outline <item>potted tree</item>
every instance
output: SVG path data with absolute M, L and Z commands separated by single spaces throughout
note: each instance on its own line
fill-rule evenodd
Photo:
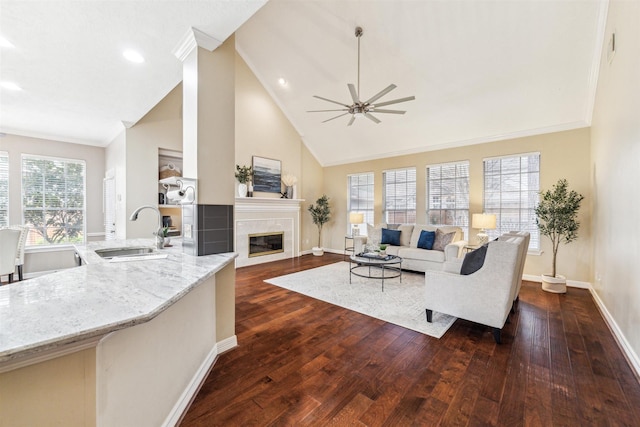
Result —
M 542 199 L 535 209 L 536 221 L 541 234 L 548 237 L 552 244 L 552 270 L 550 275 L 542 274 L 542 289 L 549 292 L 558 293 L 566 293 L 566 278 L 558 274 L 556 268 L 557 254 L 560 243 L 570 243 L 576 239 L 580 224 L 577 219 L 577 214 L 584 196 L 573 190 L 569 191 L 567 179 L 559 179 L 552 189 L 541 193 Z
M 239 183 L 238 188 L 238 193 L 240 197 L 246 197 L 248 190 L 247 183 L 251 181 L 253 171 L 252 170 L 252 166 L 242 166 L 236 165 L 236 169 L 235 176 Z
M 330 213 L 329 198 L 325 195 L 321 196 L 323 197 L 318 198 L 315 205 L 311 204 L 308 209 L 312 217 L 313 222 L 318 228 L 318 245 L 312 248 L 313 254 L 316 256 L 322 256 L 324 252 L 321 243 L 321 237 L 323 225 L 330 220 Z

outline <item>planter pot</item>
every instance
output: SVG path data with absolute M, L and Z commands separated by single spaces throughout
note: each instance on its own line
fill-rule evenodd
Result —
M 553 293 L 566 293 L 566 277 L 559 275 L 555 277 L 548 275 L 542 274 L 542 290 Z
M 240 197 L 246 197 L 248 189 L 247 184 L 241 183 L 238 186 L 238 193 Z
M 319 247 L 313 247 L 312 250 L 314 256 L 323 256 L 324 252 L 323 248 Z

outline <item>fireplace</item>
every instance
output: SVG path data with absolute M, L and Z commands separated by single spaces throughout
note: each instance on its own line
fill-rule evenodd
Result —
M 252 257 L 268 255 L 276 253 L 284 252 L 284 247 L 283 243 L 284 237 L 284 232 L 272 232 L 252 234 L 248 235 L 249 242 L 248 249 L 249 247 L 248 257 Z

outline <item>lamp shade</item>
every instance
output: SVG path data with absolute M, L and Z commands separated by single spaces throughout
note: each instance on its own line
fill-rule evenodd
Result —
M 476 229 L 484 229 L 482 230 L 495 229 L 496 227 L 496 214 L 489 214 L 483 213 L 481 214 L 473 214 L 472 219 L 472 227 Z
M 352 212 L 349 216 L 349 222 L 352 224 L 362 224 L 364 220 L 364 215 L 363 213 L 359 213 Z

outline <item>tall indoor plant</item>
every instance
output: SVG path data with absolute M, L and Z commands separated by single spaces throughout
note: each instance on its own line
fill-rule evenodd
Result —
M 322 256 L 324 252 L 321 243 L 321 238 L 323 225 L 330 220 L 330 213 L 329 198 L 325 195 L 324 195 L 317 199 L 316 204 L 311 204 L 308 209 L 312 217 L 313 222 L 318 228 L 318 245 L 312 248 L 314 255 L 318 256 Z
M 552 268 L 551 275 L 542 274 L 542 288 L 546 291 L 557 293 L 566 293 L 566 277 L 557 274 L 556 263 L 558 250 L 561 243 L 570 243 L 576 239 L 580 224 L 576 217 L 584 196 L 568 188 L 568 183 L 566 179 L 559 179 L 552 189 L 541 193 L 541 200 L 535 209 L 536 221 L 541 234 L 548 237 L 552 244 Z

